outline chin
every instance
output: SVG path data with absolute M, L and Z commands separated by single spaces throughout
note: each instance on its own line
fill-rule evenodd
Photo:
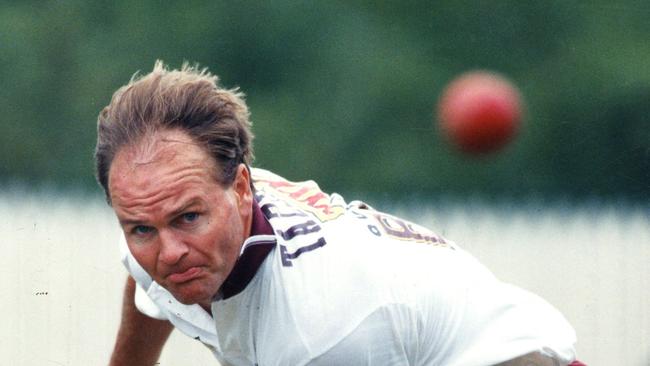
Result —
M 175 288 L 174 290 L 170 290 L 170 292 L 179 302 L 183 304 L 188 305 L 210 302 L 218 290 L 210 291 L 202 286 L 198 285 L 189 284 L 180 288 Z
M 172 294 L 176 300 L 183 304 L 188 305 L 197 304 L 202 303 L 212 298 L 212 296 L 206 296 L 206 294 L 192 294 L 180 293 L 176 292 L 178 293 L 172 293 Z

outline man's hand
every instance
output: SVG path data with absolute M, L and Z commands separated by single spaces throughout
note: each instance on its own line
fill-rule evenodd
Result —
M 109 366 L 138 365 L 154 365 L 160 356 L 162 349 L 174 326 L 167 321 L 163 321 L 151 318 L 139 312 L 136 307 L 134 298 L 135 292 L 135 281 L 129 276 L 125 287 L 123 301 L 122 318 L 115 345 L 110 362 Z

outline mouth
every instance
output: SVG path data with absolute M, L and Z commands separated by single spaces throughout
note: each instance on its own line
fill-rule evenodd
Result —
M 201 267 L 191 267 L 185 271 L 179 272 L 175 272 L 167 276 L 167 280 L 175 284 L 181 284 L 192 280 L 198 277 L 201 273 Z

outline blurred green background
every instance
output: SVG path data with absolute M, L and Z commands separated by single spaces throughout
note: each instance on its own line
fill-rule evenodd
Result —
M 67 1 L 0 1 L 0 184 L 33 187 L 49 185 L 62 189 L 79 189 L 100 192 L 93 179 L 93 154 L 97 113 L 108 103 L 114 90 L 128 81 L 135 72 L 148 73 L 157 58 L 176 68 L 184 61 L 197 62 L 219 75 L 225 87 L 240 87 L 247 95 L 256 134 L 256 164 L 293 180 L 314 179 L 327 191 L 394 198 L 425 197 L 555 197 L 579 200 L 598 198 L 647 202 L 650 189 L 650 3 L 639 1 L 390 1 L 264 2 L 242 1 Z M 461 73 L 473 69 L 489 69 L 505 75 L 518 85 L 527 102 L 525 123 L 518 138 L 500 153 L 475 160 L 456 153 L 441 137 L 434 124 L 435 104 L 445 84 Z

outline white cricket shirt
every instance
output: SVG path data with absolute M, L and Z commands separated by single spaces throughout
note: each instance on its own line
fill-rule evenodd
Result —
M 135 303 L 145 314 L 170 321 L 181 331 L 207 345 L 223 365 L 433 365 L 472 366 L 492 365 L 535 351 L 554 357 L 565 365 L 574 359 L 575 332 L 562 315 L 544 300 L 526 291 L 499 281 L 473 257 L 453 243 L 419 226 L 393 216 L 378 212 L 360 203 L 346 204 L 340 196 L 323 194 L 313 182 L 292 183 L 265 170 L 253 169 L 253 177 L 257 191 L 252 234 L 243 245 L 240 258 L 212 304 L 212 316 L 197 305 L 183 305 L 149 277 L 132 257 L 123 242 L 124 263 L 139 285 Z

